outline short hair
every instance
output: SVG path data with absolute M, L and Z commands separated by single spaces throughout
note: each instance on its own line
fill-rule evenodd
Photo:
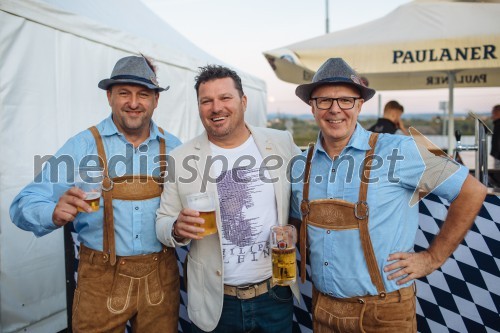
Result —
M 384 108 L 384 112 L 388 111 L 390 109 L 396 109 L 402 112 L 404 112 L 404 107 L 399 103 L 396 101 L 392 100 L 388 102 L 387 102 Z
M 235 71 L 223 66 L 219 65 L 208 65 L 203 67 L 199 67 L 199 72 L 195 79 L 196 82 L 194 86 L 198 97 L 199 95 L 199 86 L 203 83 L 217 79 L 228 78 L 232 79 L 237 90 L 241 98 L 244 94 L 241 79 L 239 75 Z
M 492 108 L 492 112 L 500 112 L 500 104 L 496 105 Z

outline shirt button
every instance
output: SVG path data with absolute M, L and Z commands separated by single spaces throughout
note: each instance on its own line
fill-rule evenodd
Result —
M 139 210 L 139 207 L 137 206 L 136 205 L 135 210 Z
M 330 234 L 331 231 L 329 230 L 327 230 L 327 234 Z
M 328 262 L 325 262 L 324 265 L 327 266 L 328 266 Z
M 334 173 L 335 172 L 335 168 L 332 168 L 331 172 Z
M 219 270 L 216 271 L 217 276 L 222 276 L 222 272 Z

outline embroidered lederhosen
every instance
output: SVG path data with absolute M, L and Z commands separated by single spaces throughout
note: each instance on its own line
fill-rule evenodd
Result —
M 339 230 L 358 229 L 364 256 L 372 283 L 377 289 L 378 296 L 364 296 L 341 299 L 324 296 L 313 287 L 313 324 L 315 333 L 336 331 L 363 332 L 368 331 L 379 332 L 416 332 L 415 305 L 415 294 L 412 286 L 390 293 L 386 293 L 381 273 L 378 267 L 368 228 L 369 218 L 369 207 L 367 201 L 368 180 L 370 176 L 371 164 L 378 136 L 378 133 L 372 133 L 369 140 L 370 150 L 366 152 L 359 193 L 358 201 L 354 203 L 339 199 L 318 199 L 309 201 L 309 182 L 314 145 L 309 146 L 305 168 L 303 194 L 301 205 L 302 221 L 300 233 L 301 279 L 304 283 L 306 273 L 305 269 L 307 252 L 307 225 L 332 230 Z
M 162 194 L 163 178 L 166 173 L 166 147 L 164 138 L 160 138 L 160 178 L 146 175 L 135 175 L 116 177 L 110 180 L 107 160 L 102 139 L 96 127 L 90 128 L 96 142 L 100 165 L 104 168 L 103 191 L 104 208 L 103 229 L 103 251 L 92 250 L 81 243 L 77 285 L 73 305 L 73 332 L 123 332 L 129 319 L 136 332 L 177 332 L 179 308 L 179 273 L 175 251 L 164 246 L 162 251 L 144 255 L 116 256 L 113 208 L 112 199 L 129 200 L 145 200 L 158 197 Z

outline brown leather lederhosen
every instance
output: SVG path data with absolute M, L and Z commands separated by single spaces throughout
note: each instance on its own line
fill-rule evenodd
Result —
M 96 142 L 100 163 L 104 170 L 103 189 L 104 210 L 103 225 L 103 252 L 91 249 L 81 243 L 77 285 L 73 305 L 73 332 L 123 332 L 127 321 L 131 321 L 134 332 L 177 332 L 179 308 L 179 274 L 175 251 L 164 247 L 162 251 L 145 255 L 116 256 L 114 221 L 112 199 L 140 201 L 158 197 L 162 194 L 163 179 L 166 174 L 166 147 L 164 138 L 160 138 L 160 178 L 147 175 L 129 175 L 110 179 L 107 160 L 102 139 L 96 127 L 91 127 L 90 130 Z
M 339 302 L 365 303 L 366 302 L 391 302 L 407 300 L 411 303 L 410 297 L 414 297 L 414 291 L 412 286 L 408 287 L 396 292 L 386 293 L 381 273 L 378 267 L 368 228 L 369 216 L 369 207 L 367 201 L 368 180 L 370 176 L 371 165 L 378 136 L 378 133 L 372 133 L 369 140 L 370 150 L 366 152 L 359 193 L 358 201 L 354 203 L 339 199 L 323 199 L 309 200 L 309 182 L 312 156 L 314 149 L 314 144 L 310 145 L 307 156 L 304 178 L 303 197 L 301 204 L 302 221 L 300 233 L 301 275 L 301 281 L 305 282 L 307 247 L 307 225 L 333 230 L 359 229 L 360 238 L 364 256 L 372 283 L 376 287 L 378 296 L 371 296 L 355 297 L 347 299 L 336 299 L 325 296 L 327 300 L 322 305 L 327 304 L 339 310 L 344 316 L 347 312 Z M 363 318 L 363 313 L 347 317 L 354 320 L 337 319 L 341 328 L 364 332 L 360 318 L 354 318 L 358 315 Z M 403 309 L 404 316 L 411 316 L 412 310 Z M 326 320 L 332 322 L 335 315 L 327 314 L 331 316 Z M 318 292 L 314 287 L 314 293 L 317 299 Z M 366 310 L 362 303 L 362 312 Z M 347 307 L 352 310 L 356 307 L 351 306 Z M 316 312 L 313 312 L 313 319 L 315 319 Z M 341 329 L 334 324 L 334 328 Z

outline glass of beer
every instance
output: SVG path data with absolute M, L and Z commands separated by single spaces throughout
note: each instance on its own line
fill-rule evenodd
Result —
M 271 226 L 270 243 L 272 254 L 272 274 L 273 282 L 278 285 L 285 286 L 294 284 L 296 280 L 296 249 L 295 245 L 297 240 L 297 235 L 296 230 L 293 225 L 286 225 L 282 226 Z
M 84 200 L 91 208 L 93 213 L 99 210 L 100 199 L 102 192 L 103 168 L 96 166 L 86 166 L 84 167 L 80 167 L 75 170 L 75 186 L 79 188 L 84 191 L 86 196 Z M 78 212 L 87 212 L 82 209 L 78 206 Z
M 199 233 L 200 236 L 205 236 L 217 233 L 216 217 L 216 213 L 215 194 L 212 192 L 205 192 L 201 193 L 197 193 L 186 195 L 187 207 L 196 210 L 200 213 L 200 217 L 205 220 L 205 224 L 197 224 L 197 226 L 205 229 L 204 233 Z

